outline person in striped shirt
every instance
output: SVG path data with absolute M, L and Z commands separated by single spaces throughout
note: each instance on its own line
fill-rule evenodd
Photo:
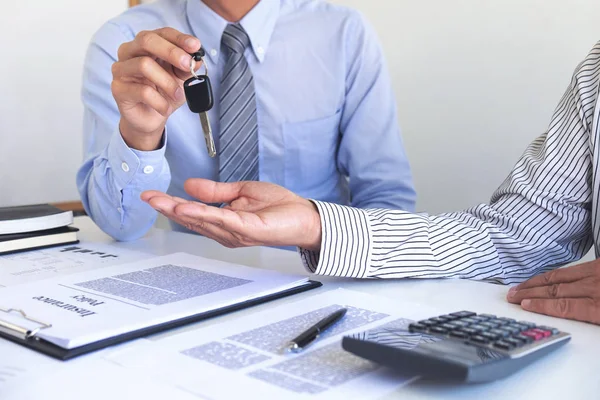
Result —
M 534 312 L 600 324 L 600 260 L 561 269 L 557 268 L 579 259 L 594 245 L 597 257 L 600 253 L 600 103 L 598 99 L 600 88 L 600 41 L 575 71 L 571 82 L 555 111 L 547 131 L 530 144 L 508 177 L 492 197 L 490 204 L 482 204 L 461 212 L 430 215 L 383 209 L 360 209 L 304 199 L 276 185 L 258 182 L 218 183 L 200 179 L 191 179 L 184 184 L 187 193 L 206 203 L 229 203 L 225 208 L 217 208 L 168 196 L 159 192 L 144 192 L 141 198 L 168 217 L 228 247 L 263 245 L 280 246 L 298 245 L 304 263 L 309 270 L 317 274 L 363 278 L 458 278 L 483 280 L 506 284 L 519 283 L 508 292 L 508 300 Z

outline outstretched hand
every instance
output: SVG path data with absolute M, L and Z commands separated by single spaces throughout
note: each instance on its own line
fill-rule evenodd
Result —
M 220 183 L 203 179 L 188 179 L 184 186 L 186 193 L 202 202 L 194 202 L 155 191 L 142 192 L 141 199 L 170 219 L 223 245 L 230 248 L 265 245 L 270 246 L 298 246 L 311 250 L 319 251 L 321 238 L 321 228 L 319 214 L 313 203 L 277 185 L 264 182 L 248 182 Z M 225 207 L 206 205 L 224 203 Z
M 534 277 L 511 289 L 508 294 L 507 298 L 509 302 L 521 305 L 523 309 L 534 312 L 557 317 L 588 322 L 600 325 L 600 259 L 578 265 L 554 270 Z

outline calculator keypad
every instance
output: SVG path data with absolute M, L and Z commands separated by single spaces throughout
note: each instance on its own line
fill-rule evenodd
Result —
M 558 329 L 546 326 L 540 326 L 528 321 L 517 321 L 513 319 L 500 317 L 488 314 L 478 314 L 468 311 L 461 311 L 416 322 L 409 325 L 409 331 L 415 332 L 429 333 L 438 336 L 448 337 L 478 346 L 484 346 L 509 352 L 538 341 L 560 334 Z

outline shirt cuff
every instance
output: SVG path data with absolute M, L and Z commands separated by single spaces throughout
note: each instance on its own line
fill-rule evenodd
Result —
M 311 200 L 316 206 L 319 212 L 322 230 L 321 247 L 320 252 L 314 252 L 300 248 L 299 252 L 304 265 L 310 271 L 316 274 L 342 277 L 361 278 L 366 278 L 370 276 L 372 241 L 371 229 L 368 215 L 365 210 L 318 201 Z
M 141 151 L 130 148 L 124 141 L 118 129 L 113 135 L 108 147 L 108 162 L 114 174 L 117 185 L 122 189 L 133 182 L 143 184 L 149 183 L 159 178 L 164 170 L 166 165 L 165 154 L 167 139 L 167 131 L 165 127 L 162 146 L 158 149 L 153 151 Z

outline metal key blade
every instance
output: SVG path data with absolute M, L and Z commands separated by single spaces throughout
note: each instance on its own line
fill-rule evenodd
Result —
M 205 139 L 207 149 L 209 157 L 216 157 L 216 150 L 212 133 L 212 131 L 208 115 L 206 112 L 201 112 L 199 114 L 203 132 Z

